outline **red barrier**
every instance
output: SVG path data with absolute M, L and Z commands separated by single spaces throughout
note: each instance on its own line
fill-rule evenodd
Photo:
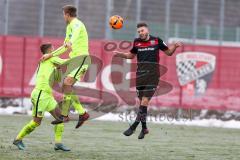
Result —
M 238 55 L 240 48 L 234 47 L 202 46 L 204 45 L 185 45 L 184 48 L 177 50 L 177 53 L 189 51 L 197 51 L 206 52 L 216 56 L 216 67 L 211 81 L 205 94 L 198 97 L 188 95 L 184 90 L 182 91 L 178 81 L 176 69 L 176 53 L 174 56 L 170 57 L 160 54 L 160 63 L 168 68 L 167 73 L 160 79 L 172 84 L 173 90 L 167 94 L 153 98 L 150 105 L 159 107 L 163 106 L 202 109 L 204 108 L 209 109 L 234 110 L 240 110 L 240 98 L 239 100 L 240 93 L 239 89 L 240 76 L 239 65 L 240 58 Z M 52 38 L 26 37 L 7 36 L 0 36 L 0 97 L 25 97 L 29 96 L 33 87 L 33 79 L 40 56 L 39 47 L 42 42 L 51 42 L 56 47 L 60 46 L 63 40 L 64 39 Z M 111 80 L 110 76 L 111 72 L 110 66 L 112 62 L 112 55 L 111 51 L 107 52 L 105 47 L 107 43 L 106 41 L 98 40 L 92 40 L 90 43 L 90 52 L 92 56 L 95 56 L 102 61 L 102 68 L 100 65 L 95 68 L 98 68 L 100 73 L 96 76 L 96 81 L 87 84 L 89 87 L 116 94 L 112 88 Z M 122 72 L 123 68 L 128 65 L 124 61 L 119 64 L 123 65 L 118 72 Z M 87 77 L 91 79 L 90 73 Z M 116 48 L 120 48 L 118 44 Z M 123 78 L 125 77 L 121 76 L 119 77 Z M 121 103 L 125 103 L 122 100 Z M 122 99 L 118 96 L 120 100 Z

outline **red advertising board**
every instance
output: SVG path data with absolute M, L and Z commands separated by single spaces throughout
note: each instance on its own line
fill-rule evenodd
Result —
M 238 47 L 191 45 L 186 44 L 180 49 L 178 49 L 174 55 L 170 57 L 160 53 L 160 64 L 166 67 L 167 71 L 160 79 L 165 82 L 167 82 L 173 86 L 171 91 L 163 95 L 154 97 L 151 102 L 151 106 L 162 107 L 175 107 L 201 109 L 234 110 L 240 110 L 240 93 L 239 89 L 240 85 L 240 56 L 238 56 L 240 49 Z M 14 36 L 0 36 L 0 97 L 28 97 L 30 94 L 34 86 L 34 77 L 41 55 L 39 49 L 40 44 L 46 42 L 51 42 L 55 48 L 61 45 L 63 39 L 59 38 L 20 37 Z M 131 92 L 116 92 L 115 85 L 112 84 L 111 76 L 116 75 L 119 79 L 119 86 L 124 81 L 130 84 L 124 84 L 126 90 L 129 89 L 131 81 L 126 81 L 126 79 L 131 79 L 134 75 L 134 73 L 130 73 L 133 67 L 135 60 L 131 61 L 124 60 L 120 61 L 116 60 L 117 65 L 113 59 L 113 55 L 112 50 L 116 49 L 125 50 L 129 50 L 131 47 L 131 43 L 127 42 L 118 42 L 99 40 L 90 40 L 90 53 L 96 60 L 94 60 L 90 70 L 83 83 L 78 83 L 78 85 L 92 88 L 99 91 L 99 95 L 102 91 L 111 93 L 118 97 L 121 104 L 128 104 L 128 100 L 126 100 L 126 93 L 132 96 L 136 96 L 134 89 L 131 89 Z M 214 68 L 211 77 L 208 81 L 207 87 L 203 95 L 197 95 L 191 94 L 189 89 L 190 85 L 185 86 L 181 86 L 179 82 L 179 77 L 177 71 L 176 57 L 178 54 L 185 52 L 203 52 L 215 56 Z M 90 99 L 85 97 L 85 101 Z M 63 57 L 67 57 L 66 53 Z

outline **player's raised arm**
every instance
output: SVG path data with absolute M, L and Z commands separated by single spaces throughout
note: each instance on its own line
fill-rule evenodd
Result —
M 57 49 L 50 53 L 46 54 L 43 55 L 40 60 L 43 61 L 44 61 L 54 56 L 58 56 L 66 52 L 67 51 L 71 50 L 71 47 L 65 44 L 63 45 Z
M 168 49 L 162 51 L 167 55 L 170 56 L 172 56 L 175 51 L 177 48 L 182 46 L 182 43 L 180 42 L 175 42 L 175 43 L 168 47 Z
M 57 49 L 55 50 L 51 53 L 53 57 L 54 56 L 58 56 L 66 52 L 71 50 L 71 44 L 67 43 L 63 43 L 65 44 L 63 45 Z
M 133 45 L 132 49 L 128 52 L 114 51 L 112 52 L 116 54 L 114 55 L 117 57 L 119 57 L 127 59 L 132 59 L 136 56 L 137 52 L 137 48 Z M 135 41 L 134 42 L 135 44 Z
M 124 58 L 127 59 L 133 59 L 135 56 L 136 55 L 130 52 L 123 52 L 117 51 L 113 51 L 114 54 L 115 52 L 115 56 L 118 57 Z

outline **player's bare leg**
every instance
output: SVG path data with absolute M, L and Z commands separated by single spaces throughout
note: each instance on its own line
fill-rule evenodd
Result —
M 38 124 L 39 127 L 41 125 L 42 117 L 33 117 L 33 121 Z

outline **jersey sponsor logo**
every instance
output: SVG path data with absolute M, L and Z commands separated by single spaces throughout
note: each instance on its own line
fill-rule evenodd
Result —
M 154 51 L 155 48 L 139 48 L 138 51 L 142 52 L 143 51 Z
M 178 80 L 180 84 L 183 88 L 185 90 L 191 95 L 201 95 L 205 93 L 207 89 L 208 84 L 210 81 L 212 77 L 214 70 L 215 70 L 216 58 L 214 55 L 208 53 L 200 52 L 185 52 L 177 55 L 176 58 L 177 70 Z

